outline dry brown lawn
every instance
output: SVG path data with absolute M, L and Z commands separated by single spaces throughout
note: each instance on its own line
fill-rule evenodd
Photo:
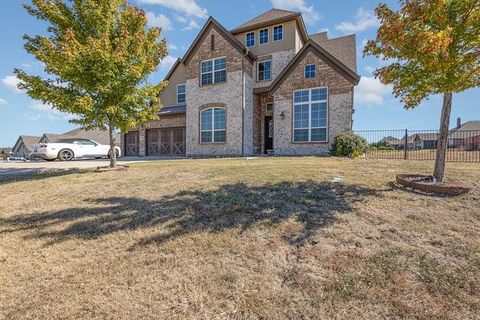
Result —
M 162 161 L 133 165 L 128 172 L 76 173 L 60 176 L 44 176 L 31 180 L 0 183 L 0 319 L 56 318 L 79 319 L 383 319 L 480 319 L 480 189 L 460 197 L 437 197 L 404 190 L 392 183 L 396 172 L 430 173 L 433 163 L 396 160 L 355 160 L 311 157 L 307 158 L 278 158 Z M 448 175 L 478 183 L 480 179 L 480 164 L 448 164 Z M 343 182 L 331 182 L 340 176 Z

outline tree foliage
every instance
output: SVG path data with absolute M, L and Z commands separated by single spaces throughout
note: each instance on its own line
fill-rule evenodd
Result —
M 154 85 L 148 83 L 147 77 L 156 69 L 160 62 L 167 54 L 166 39 L 160 40 L 161 28 L 146 28 L 147 21 L 145 13 L 141 9 L 129 5 L 127 0 L 46 0 L 32 0 L 32 5 L 25 5 L 26 10 L 33 16 L 49 24 L 48 35 L 24 36 L 26 50 L 45 65 L 46 77 L 28 74 L 16 68 L 15 72 L 21 81 L 20 88 L 25 89 L 32 98 L 51 104 L 53 108 L 77 115 L 77 119 L 71 121 L 89 128 L 118 128 L 123 131 L 156 118 L 159 107 L 155 102 L 159 93 L 166 84 L 164 82 Z
M 376 39 L 368 42 L 364 50 L 364 55 L 371 55 L 394 62 L 375 71 L 375 75 L 385 84 L 392 84 L 395 96 L 400 97 L 406 108 L 412 108 L 417 106 L 431 94 L 457 93 L 480 85 L 480 0 L 401 0 L 401 10 L 397 11 L 390 10 L 385 4 L 380 4 L 376 9 L 376 14 L 381 23 Z

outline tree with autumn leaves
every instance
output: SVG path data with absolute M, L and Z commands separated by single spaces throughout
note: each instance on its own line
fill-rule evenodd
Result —
M 380 4 L 375 11 L 381 23 L 375 40 L 369 41 L 364 50 L 364 55 L 372 55 L 394 63 L 375 70 L 374 75 L 384 84 L 391 84 L 396 97 L 400 98 L 406 109 L 414 108 L 431 95 L 443 95 L 443 102 L 434 172 L 434 176 L 438 182 L 442 182 L 444 175 L 452 100 L 452 95 L 480 85 L 480 0 L 401 0 L 399 11 L 394 11 L 384 4 Z
M 147 20 L 144 11 L 131 5 L 125 0 L 32 0 L 32 5 L 24 5 L 29 14 L 48 23 L 48 35 L 24 36 L 26 50 L 45 65 L 45 76 L 30 75 L 19 69 L 14 70 L 21 82 L 19 88 L 23 89 L 33 98 L 49 104 L 54 108 L 78 116 L 72 122 L 91 128 L 109 129 L 110 137 L 110 167 L 116 167 L 115 136 L 115 129 L 124 131 L 157 118 L 158 104 L 156 104 L 158 93 L 166 86 L 165 82 L 153 85 L 148 82 L 147 78 L 167 55 L 167 45 L 165 39 L 160 39 L 161 28 L 147 28 Z

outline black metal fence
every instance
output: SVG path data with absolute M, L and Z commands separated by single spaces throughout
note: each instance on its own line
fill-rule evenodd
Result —
M 369 148 L 366 155 L 368 158 L 383 159 L 427 160 L 435 160 L 437 148 L 438 130 L 366 130 L 364 131 L 355 131 L 356 134 L 365 138 L 369 144 Z M 480 130 L 462 131 L 450 131 L 448 138 L 447 162 L 480 162 Z

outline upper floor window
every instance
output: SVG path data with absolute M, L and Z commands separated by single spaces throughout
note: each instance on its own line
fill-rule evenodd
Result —
M 263 61 L 258 63 L 258 81 L 266 81 L 271 80 L 271 61 L 269 60 L 267 61 Z
M 184 84 L 178 84 L 177 87 L 177 103 L 185 103 L 186 101 L 186 85 Z
M 249 33 L 247 33 L 246 36 L 246 46 L 249 47 L 253 47 L 255 44 L 255 33 L 253 32 Z
M 305 66 L 305 70 L 304 75 L 305 73 L 305 78 L 315 78 L 316 76 L 316 67 L 313 63 L 312 65 L 307 65 Z
M 215 84 L 216 83 L 226 82 L 226 57 L 221 57 L 223 58 L 218 58 L 210 60 L 206 60 L 201 62 L 201 85 Z
M 269 39 L 269 30 L 267 29 L 261 29 L 259 33 L 259 42 L 260 44 L 264 44 L 268 43 Z
M 226 112 L 224 108 L 209 108 L 201 111 L 200 116 L 200 135 L 201 143 L 221 143 L 226 142 Z
M 279 41 L 283 40 L 283 26 L 281 25 L 279 26 L 275 26 L 273 29 L 273 41 Z
M 313 89 L 301 90 L 294 91 L 293 120 L 293 142 L 323 142 L 327 141 L 327 130 L 328 108 L 328 93 L 327 88 L 317 88 Z

